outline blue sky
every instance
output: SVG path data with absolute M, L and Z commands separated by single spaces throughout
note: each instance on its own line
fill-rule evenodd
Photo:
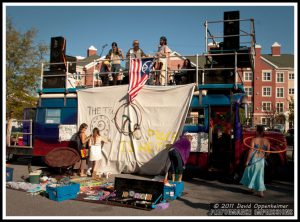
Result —
M 101 47 L 105 44 L 110 45 L 104 50 L 104 54 L 107 53 L 112 42 L 116 41 L 121 49 L 126 52 L 131 46 L 133 39 L 139 39 L 141 48 L 148 54 L 153 53 L 157 48 L 160 36 L 165 35 L 168 39 L 168 44 L 172 50 L 177 51 L 184 55 L 202 54 L 204 51 L 204 28 L 203 24 L 205 20 L 222 20 L 224 11 L 240 10 L 240 18 L 254 18 L 255 22 L 256 38 L 258 44 L 262 45 L 262 53 L 270 53 L 270 47 L 276 41 L 282 45 L 282 53 L 294 53 L 294 10 L 292 6 L 230 6 L 226 7 L 218 6 L 148 6 L 116 6 L 118 7 L 107 6 L 7 6 L 7 16 L 12 17 L 14 25 L 21 31 L 25 31 L 33 27 L 38 29 L 37 41 L 46 43 L 50 45 L 50 38 L 54 36 L 64 36 L 67 40 L 67 54 L 74 56 L 86 56 L 86 50 L 91 45 L 96 46 L 100 55 Z M 210 27 L 214 35 L 222 34 L 223 30 L 223 25 Z M 248 29 L 242 25 L 241 29 Z

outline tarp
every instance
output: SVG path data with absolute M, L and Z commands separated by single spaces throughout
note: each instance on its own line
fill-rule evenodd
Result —
M 168 164 L 168 153 L 166 148 L 167 144 L 173 143 L 181 133 L 187 115 L 194 89 L 194 84 L 177 86 L 144 86 L 136 98 L 132 105 L 125 105 L 128 100 L 127 92 L 128 90 L 128 85 L 115 86 L 86 89 L 78 91 L 78 128 L 82 122 L 88 124 L 87 135 L 90 135 L 94 127 L 98 127 L 101 135 L 109 138 L 111 142 L 103 145 L 102 150 L 103 156 L 100 162 L 98 172 L 125 173 L 136 173 L 148 175 L 157 175 L 165 172 Z M 136 123 L 140 123 L 140 136 L 136 135 L 139 131 L 135 131 L 135 134 L 129 134 L 130 128 L 132 132 Z

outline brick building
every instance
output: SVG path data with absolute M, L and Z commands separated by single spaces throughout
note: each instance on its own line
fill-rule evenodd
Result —
M 254 76 L 250 67 L 238 70 L 239 74 L 237 81 L 244 84 L 245 91 L 248 96 L 247 101 L 248 105 L 247 120 L 248 124 L 252 125 L 263 124 L 272 127 L 276 124 L 285 124 L 285 131 L 293 126 L 293 121 L 289 119 L 289 107 L 291 99 L 294 95 L 294 54 L 281 54 L 281 45 L 276 42 L 271 46 L 270 54 L 261 54 L 261 45 L 256 45 L 255 50 L 256 52 L 254 64 Z M 92 46 L 87 51 L 87 57 L 77 61 L 77 72 L 82 75 L 81 83 L 84 85 L 91 86 L 93 85 L 93 79 L 100 69 L 103 58 L 97 55 L 97 49 Z M 192 66 L 195 67 L 197 63 L 196 56 L 184 56 L 179 53 L 174 51 L 168 60 L 168 69 L 170 74 L 175 72 L 178 68 L 178 65 L 182 66 L 184 59 L 190 59 Z M 198 56 L 198 68 L 204 68 L 205 60 L 205 56 Z
M 276 42 L 271 46 L 271 54 L 261 54 L 261 45 L 256 45 L 255 67 L 254 76 L 251 71 L 243 71 L 243 79 L 245 90 L 248 96 L 249 114 L 250 121 L 255 125 L 260 124 L 264 124 L 272 128 L 276 124 L 284 124 L 286 130 L 293 126 L 293 123 L 289 124 L 289 104 L 294 94 L 294 55 L 290 54 L 281 54 L 281 45 Z
M 289 109 L 291 98 L 294 97 L 294 54 L 281 54 L 281 45 L 276 42 L 271 46 L 270 54 L 261 54 L 261 46 L 257 44 L 255 50 L 256 52 L 254 64 L 254 76 L 251 69 L 251 68 L 238 69 L 239 75 L 237 82 L 244 84 L 245 91 L 248 96 L 247 101 L 248 105 L 247 120 L 248 124 L 254 126 L 258 124 L 264 124 L 272 128 L 276 124 L 284 124 L 286 130 L 293 127 L 293 120 L 289 120 Z M 181 56 L 178 52 L 174 52 L 171 56 L 177 56 L 177 60 L 173 57 L 171 62 L 170 60 L 169 70 L 177 69 L 177 63 L 182 65 L 182 60 L 189 58 L 195 68 L 197 63 L 196 56 Z M 204 68 L 205 60 L 205 56 L 198 56 L 198 65 L 199 69 Z

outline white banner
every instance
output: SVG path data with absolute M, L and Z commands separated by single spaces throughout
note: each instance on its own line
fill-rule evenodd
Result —
M 179 134 L 181 134 L 193 94 L 194 84 L 174 86 L 144 86 L 136 98 L 132 106 L 127 104 L 128 99 L 127 95 L 128 85 L 95 88 L 80 90 L 78 92 L 78 127 L 83 123 L 88 124 L 87 136 L 89 135 L 95 127 L 99 128 L 101 136 L 109 138 L 112 142 L 102 145 L 103 156 L 99 167 L 98 172 L 127 173 L 137 173 L 151 175 L 156 175 L 165 172 L 167 163 L 168 152 L 165 148 L 167 144 L 173 143 Z M 134 131 L 135 127 L 140 125 L 140 130 Z
M 73 138 L 75 133 L 76 135 L 77 131 L 77 125 L 61 125 L 63 124 L 59 125 L 59 139 L 60 143 L 62 141 L 68 141 L 72 140 L 72 136 Z

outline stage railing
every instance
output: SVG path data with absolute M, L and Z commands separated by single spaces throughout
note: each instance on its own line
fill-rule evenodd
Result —
M 152 69 L 150 73 L 152 79 L 156 74 L 164 72 L 165 74 L 165 85 L 176 84 L 175 80 L 175 76 L 179 76 L 186 72 L 193 75 L 192 77 L 197 85 L 200 84 L 205 84 L 205 75 L 208 71 L 231 70 L 235 73 L 234 83 L 237 84 L 238 73 L 238 69 L 237 65 L 238 61 L 238 55 L 249 55 L 252 51 L 248 49 L 248 52 L 230 52 L 208 53 L 192 55 L 171 55 L 165 58 L 165 70 L 158 70 Z M 102 67 L 104 61 L 112 62 L 107 59 L 100 58 L 89 63 L 80 61 L 80 60 L 76 62 L 76 72 L 72 73 L 69 70 L 69 66 L 74 64 L 74 62 L 66 62 L 64 70 L 59 70 L 51 71 L 51 66 L 65 64 L 63 63 L 41 63 L 41 82 L 40 89 L 43 90 L 43 82 L 44 78 L 59 77 L 65 77 L 65 88 L 88 87 L 93 87 L 98 86 L 98 81 L 103 82 L 103 78 L 110 78 L 114 74 L 122 75 L 123 77 L 118 76 L 121 79 L 129 74 L 128 65 L 125 65 L 125 69 L 116 72 L 104 71 Z M 204 59 L 217 56 L 234 56 L 234 67 L 205 67 L 204 63 L 200 64 L 200 58 Z M 180 68 L 187 58 L 191 61 L 191 68 Z M 156 60 L 160 57 L 152 56 L 144 57 L 144 58 Z M 125 59 L 121 62 L 129 63 L 130 59 Z M 75 85 L 69 84 L 71 79 Z

